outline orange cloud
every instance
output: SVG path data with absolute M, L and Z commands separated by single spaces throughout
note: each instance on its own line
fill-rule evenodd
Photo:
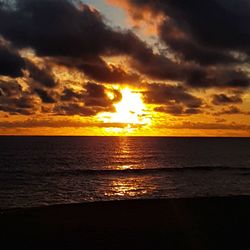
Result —
M 144 34 L 149 35 L 157 35 L 158 33 L 158 28 L 161 23 L 165 20 L 166 16 L 165 16 L 159 12 L 156 12 L 147 6 L 141 7 L 140 9 L 138 8 L 134 8 L 128 1 L 124 0 L 119 1 L 113 0 L 106 0 L 108 3 L 117 7 L 124 9 L 129 14 L 127 20 L 128 24 L 132 26 L 136 29 L 142 30 Z

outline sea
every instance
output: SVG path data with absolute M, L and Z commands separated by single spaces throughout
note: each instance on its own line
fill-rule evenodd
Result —
M 49 205 L 100 201 L 138 199 L 156 199 L 194 197 L 202 197 L 250 195 L 250 138 L 229 138 L 153 137 L 35 137 L 1 136 L 0 141 L 0 209 L 47 206 Z

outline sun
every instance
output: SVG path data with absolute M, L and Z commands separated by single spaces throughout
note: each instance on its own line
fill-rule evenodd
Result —
M 141 97 L 141 94 L 134 91 L 134 92 L 127 88 L 128 89 L 123 89 L 121 92 L 122 96 L 122 100 L 118 103 L 114 105 L 116 109 L 115 113 L 111 115 L 111 118 L 112 122 L 126 123 L 133 124 L 138 124 L 142 123 L 142 118 L 144 111 L 145 107 Z
M 148 124 L 149 120 L 146 116 L 146 111 L 145 113 L 146 108 L 145 104 L 143 102 L 141 93 L 137 91 L 129 89 L 130 88 L 126 88 L 121 90 L 122 98 L 120 102 L 114 105 L 116 110 L 116 112 L 112 113 L 102 113 L 100 117 L 104 122 L 114 123 L 118 123 L 127 124 L 128 126 L 133 125 L 139 125 Z

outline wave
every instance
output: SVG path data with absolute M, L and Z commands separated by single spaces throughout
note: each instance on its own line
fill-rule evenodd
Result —
M 89 175 L 125 175 L 123 174 L 130 175 L 139 175 L 154 174 L 161 173 L 187 172 L 194 171 L 192 172 L 205 171 L 209 172 L 212 171 L 241 171 L 239 172 L 246 171 L 242 174 L 250 175 L 250 167 L 243 167 L 221 166 L 196 166 L 192 167 L 179 167 L 157 168 L 144 168 L 118 169 L 76 169 L 52 171 L 28 171 L 22 170 L 24 171 L 18 170 L 19 171 L 1 170 L 0 173 L 2 174 L 19 175 L 23 175 L 44 176 L 42 177 L 51 176 L 68 176 Z

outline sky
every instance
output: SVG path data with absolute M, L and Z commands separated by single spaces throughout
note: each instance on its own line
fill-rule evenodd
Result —
M 250 136 L 250 70 L 249 66 L 250 52 L 250 2 L 246 0 L 213 0 L 207 1 L 189 0 L 85 0 L 0 0 L 0 135 L 88 135 L 121 136 L 125 135 L 140 136 Z

